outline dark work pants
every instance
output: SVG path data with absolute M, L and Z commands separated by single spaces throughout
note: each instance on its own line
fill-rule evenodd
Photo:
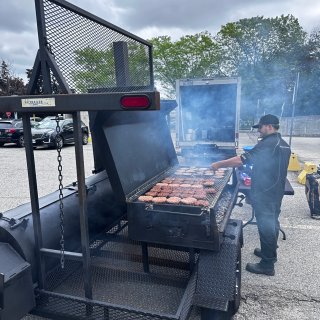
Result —
M 281 200 L 273 202 L 269 201 L 254 201 L 253 208 L 255 215 L 257 223 L 259 234 L 261 247 L 262 263 L 268 266 L 272 266 L 276 260 L 277 256 L 277 243 L 279 234 L 280 226 L 279 219 L 281 204 Z

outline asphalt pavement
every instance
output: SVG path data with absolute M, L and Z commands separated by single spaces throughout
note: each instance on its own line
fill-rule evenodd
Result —
M 234 319 L 239 320 L 249 319 L 262 320 L 278 319 L 276 320 L 320 319 L 320 252 L 319 248 L 320 220 L 311 219 L 308 205 L 305 194 L 305 186 L 297 182 L 298 172 L 288 171 L 288 178 L 295 192 L 294 196 L 284 196 L 280 221 L 287 238 L 286 240 L 279 239 L 278 260 L 276 264 L 276 275 L 273 277 L 251 274 L 244 269 L 247 262 L 259 262 L 259 258 L 253 255 L 254 248 L 259 246 L 259 240 L 256 225 L 247 225 L 244 229 L 244 246 L 242 252 L 242 299 L 240 309 Z M 292 137 L 291 144 L 291 149 L 297 156 L 303 168 L 304 161 L 309 161 L 320 164 L 320 138 L 298 137 Z M 245 203 L 242 208 L 236 207 L 233 211 L 233 217 L 247 221 L 251 216 L 251 206 Z M 240 147 L 248 145 L 255 145 L 257 133 L 241 133 L 240 138 Z M 284 139 L 289 141 L 288 136 Z
M 282 207 L 281 219 L 281 225 L 288 239 L 279 241 L 278 261 L 276 265 L 276 275 L 272 277 L 252 274 L 244 270 L 245 263 L 259 261 L 253 254 L 253 249 L 259 245 L 256 225 L 249 225 L 244 228 L 244 246 L 242 252 L 242 300 L 238 314 L 233 318 L 237 320 L 271 320 L 320 319 L 320 254 L 319 245 L 320 221 L 311 219 L 307 201 L 305 195 L 305 188 L 297 182 L 298 172 L 288 172 L 288 178 L 295 191 L 294 196 L 285 196 Z M 28 177 L 24 150 L 10 144 L 0 148 L 0 170 L 1 174 L 0 195 L 0 213 L 29 201 Z M 58 189 L 57 152 L 51 149 L 39 149 L 34 151 L 36 166 L 39 196 L 45 195 Z M 292 151 L 296 153 L 300 162 L 310 161 L 320 164 L 320 138 L 292 137 Z M 62 149 L 63 173 L 63 185 L 69 184 L 76 180 L 76 169 L 74 153 L 74 146 L 67 146 Z M 245 203 L 243 207 L 235 207 L 232 217 L 246 221 L 251 217 L 251 206 Z M 90 175 L 93 168 L 92 144 L 84 146 L 84 155 L 86 176 Z M 257 137 L 256 133 L 240 133 L 240 147 L 255 144 Z

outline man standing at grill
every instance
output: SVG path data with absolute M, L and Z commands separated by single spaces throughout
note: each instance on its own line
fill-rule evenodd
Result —
M 258 128 L 261 140 L 256 144 L 254 148 L 238 156 L 218 162 L 212 163 L 212 168 L 216 170 L 222 167 L 237 167 L 248 164 L 253 166 L 252 172 L 250 198 L 256 218 L 259 233 L 261 249 L 257 248 L 254 250 L 254 254 L 262 259 L 259 263 L 247 263 L 246 270 L 253 273 L 262 274 L 273 276 L 275 273 L 274 268 L 274 264 L 277 260 L 277 242 L 280 228 L 279 217 L 282 199 L 284 194 L 287 170 L 291 152 L 289 145 L 282 139 L 278 131 L 279 127 L 279 120 L 275 115 L 267 114 L 260 119 L 258 124 L 253 126 L 253 128 Z

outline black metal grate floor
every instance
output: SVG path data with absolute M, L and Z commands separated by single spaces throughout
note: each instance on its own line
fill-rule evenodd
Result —
M 99 248 L 92 251 L 92 275 L 93 299 L 108 304 L 142 311 L 148 313 L 162 315 L 176 315 L 178 311 L 184 308 L 190 308 L 193 294 L 188 286 L 191 273 L 189 269 L 189 252 L 150 246 L 148 249 L 150 273 L 143 272 L 142 253 L 141 243 L 127 239 L 127 228 L 114 235 L 114 241 L 109 241 L 101 245 L 102 241 L 98 241 L 94 243 L 99 244 Z M 81 263 L 68 261 L 63 271 L 59 266 L 47 277 L 47 291 L 76 297 L 84 298 L 84 282 Z M 187 291 L 189 296 L 187 306 L 181 306 Z

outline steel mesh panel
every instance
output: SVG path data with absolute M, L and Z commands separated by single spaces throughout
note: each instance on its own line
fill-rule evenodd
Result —
M 242 232 L 241 223 L 233 225 L 230 223 L 226 229 L 226 235 L 232 235 L 236 238 L 233 239 L 226 237 L 220 251 L 218 253 L 214 253 L 207 251 L 202 251 L 199 260 L 197 277 L 197 285 L 194 297 L 193 304 L 199 306 L 207 308 L 222 310 L 226 311 L 229 301 L 233 300 L 235 291 L 236 279 L 237 258 L 241 249 L 239 240 Z
M 82 263 L 80 262 L 65 260 L 65 262 L 64 269 L 62 269 L 60 264 L 58 264 L 56 268 L 47 274 L 45 284 L 45 288 L 48 290 L 52 290 L 56 287 L 58 286 L 66 280 L 71 274 L 80 269 L 82 270 Z M 58 263 L 58 258 L 57 261 Z
M 218 298 L 232 300 L 233 296 L 233 290 L 230 289 L 235 281 L 236 262 L 235 258 L 239 249 L 235 244 L 224 243 L 223 248 L 217 255 L 219 255 L 218 259 L 214 254 L 209 252 L 207 253 L 202 253 L 201 260 L 202 260 L 199 266 L 199 274 L 204 274 L 207 276 L 198 278 L 198 289 L 202 291 L 202 292 L 206 292 L 209 297 L 216 297 Z M 222 280 L 224 285 L 220 285 Z M 218 273 L 221 277 L 216 276 Z
M 125 86 L 126 91 L 138 90 L 147 87 L 153 89 L 152 67 L 150 60 L 151 46 L 138 40 L 121 30 L 111 29 L 106 22 L 90 14 L 86 15 L 83 13 L 80 15 L 74 7 L 62 7 L 59 3 L 52 0 L 44 0 L 44 13 L 48 47 L 53 55 L 60 70 L 70 88 L 77 93 L 82 93 L 93 92 L 102 88 L 107 88 L 107 91 L 119 91 L 119 86 Z M 128 58 L 127 63 L 123 70 L 128 70 L 128 75 L 124 72 L 116 75 L 115 67 L 117 58 L 123 53 L 114 50 L 114 43 L 124 42 L 127 47 Z
M 109 319 L 186 319 L 191 307 L 193 294 L 195 289 L 195 275 L 190 278 L 189 261 L 189 252 L 152 246 L 148 247 L 150 270 L 149 274 L 143 272 L 142 254 L 141 243 L 127 239 L 127 227 L 119 230 L 117 226 L 110 231 L 113 232 L 113 241 L 107 241 L 98 250 L 94 249 L 92 257 L 92 273 L 93 299 L 109 305 L 119 305 L 129 309 L 136 309 L 138 313 L 133 313 L 112 309 L 108 309 Z M 67 260 L 63 271 L 59 266 L 47 276 L 47 289 L 53 293 L 69 295 L 79 299 L 84 298 L 84 283 L 81 263 Z M 64 315 L 87 319 L 104 319 L 106 308 L 99 309 L 95 304 L 92 317 L 85 314 L 86 310 L 85 306 L 74 305 L 75 311 L 63 299 L 49 297 L 50 303 L 43 303 L 39 310 Z M 150 317 L 139 313 L 151 313 Z M 95 243 L 101 243 L 97 239 Z M 195 254 L 195 260 L 199 256 Z
M 141 243 L 128 238 L 128 228 L 126 225 L 124 228 L 118 231 L 117 227 L 113 229 L 114 236 L 107 241 L 97 240 L 96 239 L 95 244 L 99 243 L 100 247 L 99 250 L 92 251 L 92 255 L 94 258 L 94 264 L 100 264 L 109 265 L 113 267 L 117 267 L 126 268 L 126 270 L 133 270 L 139 272 L 143 270 L 142 263 L 142 250 Z M 189 278 L 190 273 L 189 258 L 189 252 L 160 247 L 162 246 L 151 244 L 153 245 L 148 245 L 148 259 L 151 272 L 164 275 L 169 274 L 179 277 Z M 197 260 L 197 253 L 195 256 Z
M 158 319 L 171 319 L 168 317 L 163 317 L 155 315 L 149 315 L 146 313 L 139 313 L 133 310 L 123 310 L 108 306 L 101 306 L 94 303 L 79 301 L 64 297 L 58 297 L 43 293 L 37 297 L 37 308 L 36 313 L 40 315 L 51 317 L 55 319 L 74 319 L 97 320 L 138 320 L 143 319 L 147 320 Z
M 181 309 L 180 318 L 178 319 L 184 320 L 189 318 L 189 312 L 190 314 L 193 299 L 196 286 L 196 279 L 195 272 L 191 277 L 184 295 L 183 304 L 181 305 Z
M 230 190 L 229 190 L 223 192 L 215 208 L 215 214 L 217 225 L 219 226 L 223 220 L 231 201 L 233 194 Z
M 30 314 L 26 315 L 26 316 L 21 319 L 23 320 L 48 320 L 48 318 L 45 318 Z

